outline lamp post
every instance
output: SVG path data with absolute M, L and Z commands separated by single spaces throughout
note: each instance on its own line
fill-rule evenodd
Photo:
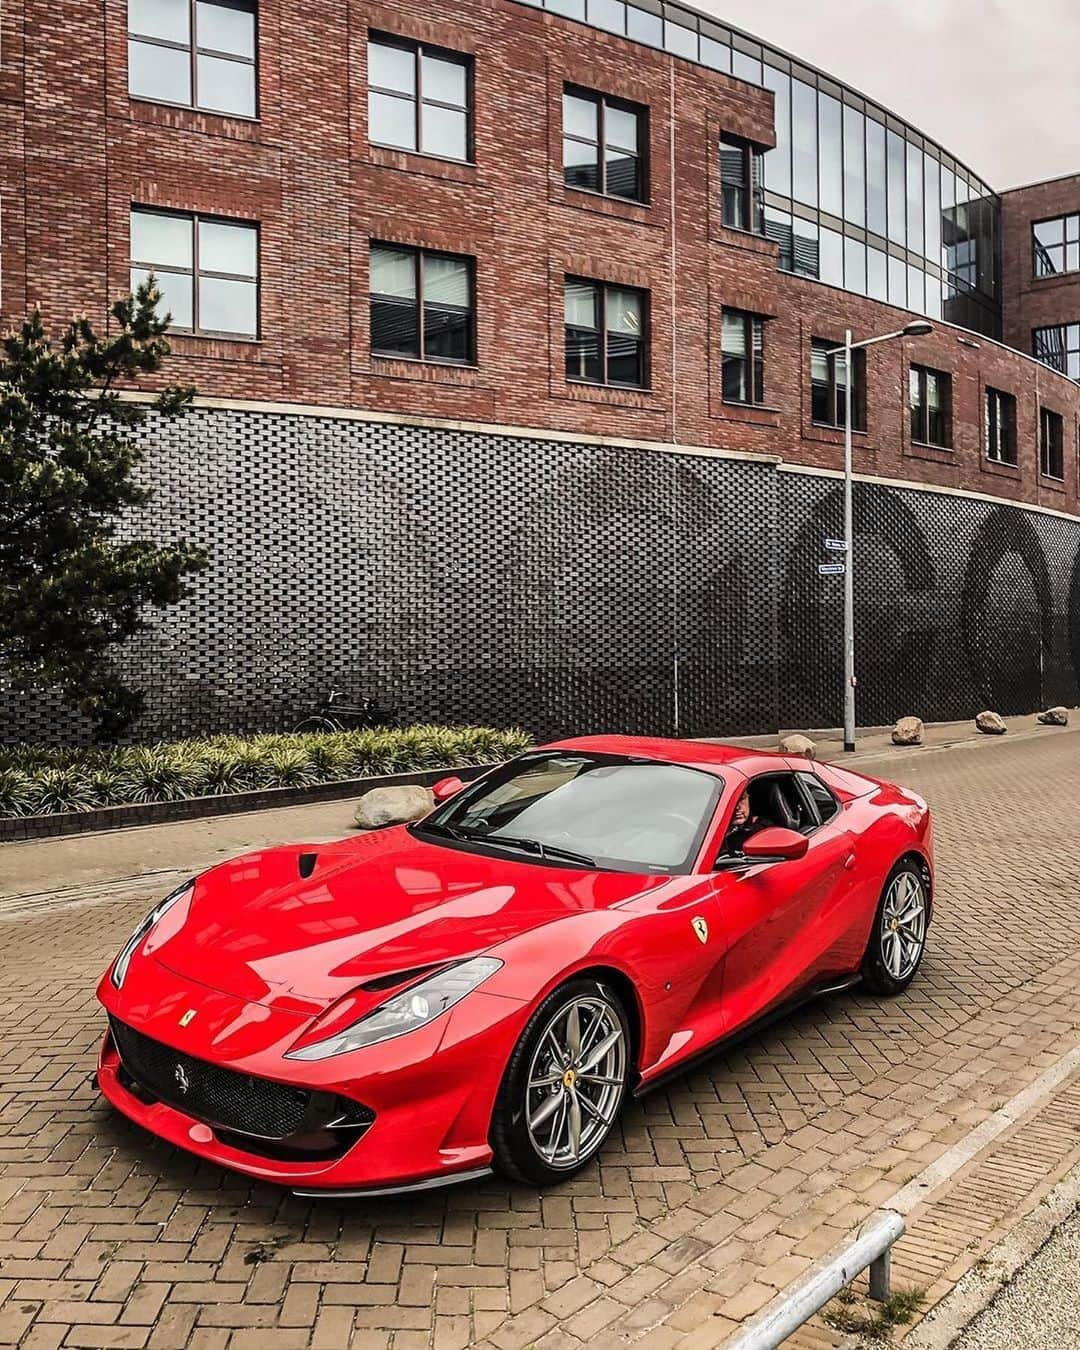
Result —
M 850 328 L 846 330 L 844 346 L 832 349 L 826 354 L 834 358 L 843 352 L 845 364 L 844 523 L 845 566 L 844 579 L 844 751 L 855 751 L 856 722 L 855 717 L 854 620 L 853 534 L 852 486 L 853 480 L 852 409 L 854 386 L 852 375 L 852 353 L 889 340 L 926 335 L 934 330 L 931 322 L 917 319 L 900 330 L 854 343 Z

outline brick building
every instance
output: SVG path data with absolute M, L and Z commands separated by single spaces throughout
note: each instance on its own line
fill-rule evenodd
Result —
M 1007 711 L 1076 698 L 1080 653 L 1080 514 L 1077 454 L 1080 393 L 1080 177 L 998 195 L 934 141 L 828 75 L 680 6 L 641 0 L 472 0 L 424 5 L 331 0 L 312 13 L 271 0 L 93 0 L 58 11 L 36 0 L 12 0 L 0 19 L 0 308 L 7 323 L 38 301 L 54 325 L 78 307 L 101 319 L 111 298 L 153 268 L 176 326 L 168 378 L 197 385 L 201 406 L 181 424 L 153 431 L 146 467 L 157 497 L 140 530 L 205 540 L 213 559 L 195 594 L 122 655 L 152 697 L 141 735 L 291 723 L 331 685 L 372 695 L 409 716 L 520 720 L 540 731 L 612 727 L 691 733 L 837 721 L 839 582 L 817 575 L 825 534 L 836 532 L 846 402 L 856 427 L 859 642 L 863 718 L 962 715 L 989 701 Z M 933 334 L 871 348 L 847 375 L 829 351 L 851 326 L 856 340 L 900 328 L 915 315 L 931 318 Z M 50 706 L 14 703 L 0 710 L 3 735 L 42 734 L 56 723 Z

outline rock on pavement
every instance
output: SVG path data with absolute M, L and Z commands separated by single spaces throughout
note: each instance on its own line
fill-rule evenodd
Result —
M 1062 726 L 1068 726 L 1068 710 L 1062 706 L 1058 706 L 1046 710 L 1037 716 L 1037 721 L 1045 725 Z
M 922 744 L 924 727 L 923 721 L 919 718 L 914 716 L 906 716 L 898 719 L 893 729 L 891 738 L 893 743 L 900 746 Z
M 985 734 L 992 735 L 1004 735 L 1007 729 L 1002 718 L 995 712 L 986 710 L 981 712 L 976 716 L 975 723 L 977 730 Z
M 799 734 L 789 734 L 780 739 L 778 748 L 781 753 L 813 759 L 816 757 L 816 745 L 809 737 Z
M 434 802 L 430 789 L 415 785 L 402 785 L 375 788 L 368 791 L 358 801 L 354 817 L 355 825 L 362 829 L 370 830 L 418 819 L 432 810 Z

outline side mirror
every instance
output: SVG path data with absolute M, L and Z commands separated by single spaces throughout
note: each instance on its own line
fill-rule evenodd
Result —
M 465 787 L 465 783 L 459 777 L 453 776 L 437 781 L 431 788 L 435 803 L 441 803 L 454 796 Z
M 754 861 L 782 861 L 799 859 L 807 853 L 809 842 L 807 837 L 793 830 L 780 827 L 766 827 L 750 836 L 745 842 L 742 852 L 747 859 Z

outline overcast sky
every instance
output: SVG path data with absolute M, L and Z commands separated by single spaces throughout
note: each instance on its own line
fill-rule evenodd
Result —
M 1080 171 L 1080 0 L 816 0 L 691 0 L 692 5 L 796 55 L 875 99 L 943 145 L 997 190 Z

